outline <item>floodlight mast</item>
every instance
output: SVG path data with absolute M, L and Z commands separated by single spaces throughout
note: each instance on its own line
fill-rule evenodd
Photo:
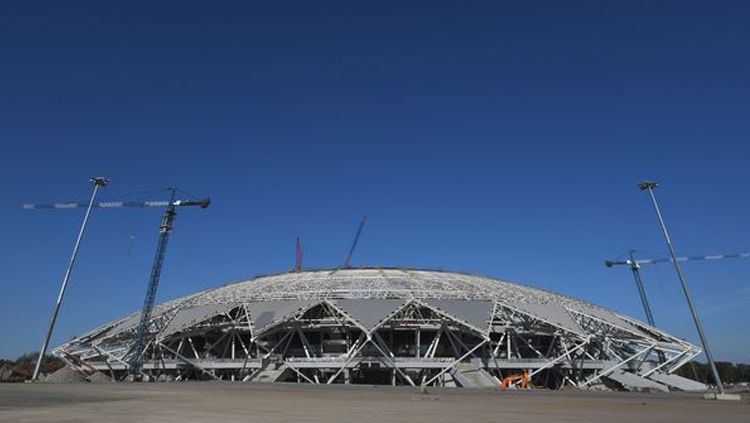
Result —
M 72 273 L 79 249 L 96 196 L 99 188 L 106 186 L 110 181 L 104 177 L 91 177 L 90 182 L 95 185 L 77 237 L 74 246 L 59 292 L 56 303 L 54 307 L 48 329 L 33 372 L 31 379 L 33 381 L 37 380 L 41 369 L 41 365 L 49 345 L 50 340 L 67 286 Z
M 682 272 L 679 261 L 664 221 L 661 211 L 654 193 L 654 190 L 660 185 L 656 182 L 650 181 L 642 181 L 637 185 L 641 190 L 648 192 L 657 215 L 658 220 L 674 266 L 688 305 L 697 330 L 716 384 L 720 394 L 724 394 L 725 390 L 718 372 L 698 315 L 689 292 L 686 280 Z

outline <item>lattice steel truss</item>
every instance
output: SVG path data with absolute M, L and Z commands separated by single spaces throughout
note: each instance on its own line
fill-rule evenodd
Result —
M 630 389 L 699 389 L 704 387 L 671 373 L 701 352 L 697 347 L 639 321 L 592 304 L 536 288 L 470 274 L 426 270 L 367 268 L 363 269 L 329 269 L 271 275 L 238 282 L 163 303 L 154 309 L 143 359 L 142 375 L 149 380 L 217 379 L 239 381 L 287 381 L 303 383 L 366 383 L 432 386 L 495 387 L 503 377 L 523 371 L 528 372 L 534 385 L 556 389 L 566 386 L 606 386 Z M 119 380 L 127 375 L 139 313 L 106 324 L 55 349 L 54 353 L 80 372 L 104 371 Z

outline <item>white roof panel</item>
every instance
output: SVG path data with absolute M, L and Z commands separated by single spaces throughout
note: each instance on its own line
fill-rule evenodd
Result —
M 399 268 L 355 268 L 349 269 L 322 269 L 283 273 L 247 279 L 179 298 L 160 305 L 154 311 L 154 316 L 172 317 L 164 313 L 177 313 L 177 308 L 230 303 L 254 305 L 255 311 L 251 310 L 251 320 L 256 331 L 263 330 L 299 309 L 326 301 L 336 304 L 365 328 L 375 328 L 392 312 L 407 301 L 418 300 L 478 329 L 485 330 L 486 311 L 495 302 L 515 307 L 518 311 L 548 322 L 571 332 L 580 333 L 581 329 L 570 316 L 576 317 L 577 312 L 583 313 L 638 336 L 656 337 L 656 333 L 623 316 L 586 302 L 545 290 L 488 277 L 457 272 Z M 139 315 L 135 313 L 123 319 L 102 326 L 77 339 L 96 342 L 126 331 L 131 331 L 138 325 Z M 673 337 L 663 333 L 663 338 L 678 341 Z M 584 333 L 591 335 L 597 334 L 587 328 Z
M 636 326 L 629 322 L 619 317 L 614 313 L 601 308 L 591 306 L 584 308 L 578 307 L 574 308 L 580 312 L 591 316 L 623 330 L 631 332 L 641 336 L 645 335 L 652 336 L 651 334 L 648 334 L 641 330 Z
M 474 328 L 480 332 L 485 333 L 488 331 L 488 320 L 493 308 L 493 301 L 487 301 L 473 300 L 469 301 L 465 300 L 443 299 L 428 299 L 423 302 L 443 313 Z
M 246 303 L 255 331 L 260 332 L 284 320 L 290 315 L 302 310 L 305 310 L 317 303 L 312 301 L 282 300 L 280 301 L 254 302 Z
M 164 337 L 174 333 L 179 332 L 189 327 L 205 321 L 218 315 L 229 311 L 239 305 L 236 303 L 223 303 L 219 304 L 210 304 L 185 307 L 181 308 L 163 330 L 159 334 L 160 337 Z
M 337 300 L 333 302 L 334 304 L 368 331 L 371 331 L 380 325 L 386 319 L 396 311 L 403 307 L 409 301 L 405 299 L 346 299 L 342 300 Z
M 565 308 L 559 304 L 543 303 L 515 303 L 507 306 L 535 318 L 562 329 L 585 337 L 586 333 Z

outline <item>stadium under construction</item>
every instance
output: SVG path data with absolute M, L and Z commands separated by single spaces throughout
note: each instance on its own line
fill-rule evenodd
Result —
M 673 373 L 701 352 L 700 348 L 631 317 L 583 301 L 533 287 L 466 273 L 400 268 L 343 268 L 288 272 L 236 282 L 159 304 L 149 318 L 144 349 L 136 346 L 140 312 L 103 325 L 56 348 L 53 352 L 72 368 L 84 374 L 102 372 L 119 381 L 128 377 L 130 362 L 142 363 L 138 370 L 144 380 L 210 380 L 331 384 L 370 384 L 471 387 L 532 386 L 559 390 L 567 386 L 637 390 L 706 390 L 706 386 Z

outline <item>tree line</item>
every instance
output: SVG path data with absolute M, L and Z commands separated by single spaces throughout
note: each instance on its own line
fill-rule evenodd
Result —
M 0 382 L 22 382 L 31 378 L 34 370 L 39 353 L 37 352 L 23 354 L 15 360 L 10 360 L 0 359 Z M 52 355 L 46 355 L 42 361 L 42 365 L 40 370 L 42 374 L 49 374 L 63 367 L 64 363 L 58 358 Z
M 720 377 L 723 383 L 728 384 L 732 384 L 742 382 L 750 382 L 750 364 L 725 362 L 720 361 L 715 363 Z M 708 364 L 695 361 L 691 361 L 676 371 L 675 374 L 707 384 L 715 384 L 710 371 Z

